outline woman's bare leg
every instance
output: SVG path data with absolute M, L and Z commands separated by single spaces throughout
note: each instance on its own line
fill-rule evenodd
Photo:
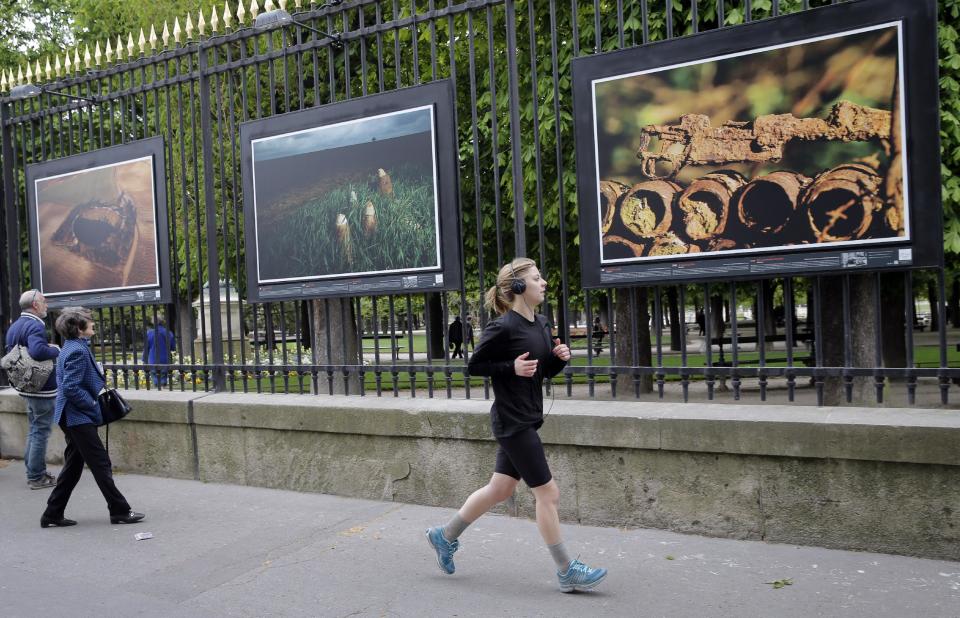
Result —
M 496 505 L 506 500 L 512 495 L 519 481 L 508 475 L 498 473 L 494 473 L 487 485 L 475 491 L 465 502 L 458 513 L 461 519 L 468 524 L 473 522 Z
M 549 546 L 555 545 L 561 542 L 558 508 L 560 492 L 556 481 L 552 479 L 547 483 L 532 489 L 536 500 L 536 522 L 541 535 L 545 543 Z

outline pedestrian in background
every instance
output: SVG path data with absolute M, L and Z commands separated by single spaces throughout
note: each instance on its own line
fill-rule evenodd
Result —
M 38 392 L 17 391 L 27 404 L 28 432 L 24 450 L 24 460 L 28 487 L 33 490 L 53 488 L 55 478 L 46 469 L 46 455 L 48 440 L 52 428 L 56 393 L 56 369 Z M 11 325 L 5 336 L 6 353 L 17 345 L 26 347 L 29 355 L 36 361 L 52 360 L 57 358 L 60 352 L 59 346 L 49 343 L 44 320 L 47 315 L 47 302 L 43 294 L 36 289 L 22 293 L 19 302 L 22 314 Z
M 154 328 L 147 330 L 142 358 L 145 364 L 169 364 L 171 360 L 171 354 L 175 349 L 175 341 L 173 335 L 165 326 L 165 322 L 162 317 L 156 316 Z M 167 385 L 169 370 L 154 370 L 149 371 L 156 386 L 161 387 Z
M 436 552 L 438 567 L 447 574 L 455 573 L 453 555 L 459 548 L 459 537 L 467 527 L 494 506 L 510 498 L 521 479 L 531 488 L 536 500 L 536 520 L 539 531 L 555 563 L 560 591 L 567 592 L 594 588 L 606 575 L 606 569 L 589 567 L 577 559 L 572 560 L 561 537 L 558 510 L 559 488 L 548 466 L 543 446 L 537 431 L 544 424 L 542 380 L 556 376 L 571 358 L 570 349 L 558 339 L 551 340 L 551 332 L 545 317 L 534 313 L 534 307 L 543 302 L 547 285 L 532 259 L 518 258 L 500 268 L 495 285 L 486 292 L 486 308 L 495 310 L 500 316 L 488 323 L 468 364 L 470 376 L 491 376 L 495 397 L 490 413 L 493 434 L 498 444 L 494 472 L 488 484 L 472 493 L 452 519 L 444 526 L 431 527 L 426 531 L 427 539 Z
M 65 518 L 65 509 L 73 490 L 79 481 L 86 463 L 107 503 L 111 524 L 129 524 L 138 522 L 144 518 L 144 514 L 133 511 L 125 498 L 117 488 L 113 479 L 111 461 L 96 428 L 103 423 L 97 396 L 105 385 L 105 377 L 90 348 L 90 343 L 95 331 L 95 323 L 88 311 L 81 308 L 64 309 L 56 322 L 56 328 L 65 341 L 57 362 L 57 390 L 54 419 L 64 432 L 66 447 L 64 454 L 64 464 L 41 519 L 41 528 L 71 526 L 78 522 Z
M 464 338 L 463 329 L 463 324 L 460 319 L 460 316 L 456 316 L 453 322 L 449 325 L 448 332 L 448 339 L 450 347 L 452 350 L 451 358 L 463 358 L 463 353 L 462 346 Z
M 472 316 L 468 315 L 464 326 L 465 332 L 465 338 L 464 349 L 473 351 L 474 347 L 474 329 L 472 320 Z

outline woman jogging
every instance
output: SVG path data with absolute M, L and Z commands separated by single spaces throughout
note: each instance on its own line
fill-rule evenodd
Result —
M 556 564 L 560 590 L 566 592 L 592 589 L 607 575 L 606 569 L 594 569 L 570 557 L 561 538 L 558 512 L 559 488 L 551 474 L 537 429 L 543 424 L 542 380 L 558 375 L 572 355 L 569 348 L 558 339 L 551 340 L 550 328 L 543 316 L 534 314 L 534 308 L 544 300 L 546 283 L 532 259 L 518 258 L 500 268 L 495 285 L 486 292 L 486 307 L 501 315 L 487 325 L 468 364 L 470 375 L 491 376 L 495 396 L 491 411 L 492 432 L 499 446 L 493 475 L 489 483 L 472 494 L 448 524 L 427 529 L 426 535 L 437 556 L 438 566 L 447 574 L 454 574 L 453 554 L 459 547 L 458 538 L 468 526 L 494 506 L 510 498 L 522 478 L 535 495 L 537 526 Z

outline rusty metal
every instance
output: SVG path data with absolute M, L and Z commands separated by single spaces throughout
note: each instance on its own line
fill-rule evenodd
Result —
M 670 181 L 660 180 L 653 180 L 637 184 L 632 187 L 621 197 L 619 210 L 622 223 L 629 231 L 642 238 L 655 238 L 667 232 L 670 228 L 673 220 L 672 207 L 675 196 L 681 189 L 680 185 Z
M 683 233 L 693 241 L 707 240 L 724 234 L 727 230 L 732 197 L 739 188 L 746 184 L 746 180 L 742 174 L 733 170 L 719 170 L 698 178 L 680 193 L 676 201 L 676 208 L 681 212 Z
M 700 253 L 702 249 L 694 244 L 689 244 L 682 240 L 672 232 L 668 232 L 654 241 L 649 250 L 648 256 L 661 256 Z
M 807 221 L 817 243 L 858 239 L 867 234 L 875 217 L 883 209 L 884 203 L 879 194 L 881 178 L 874 167 L 861 163 L 851 163 L 838 166 L 817 176 L 804 192 L 801 198 L 801 206 L 805 211 Z
M 638 243 L 617 235 L 610 235 L 603 238 L 604 254 L 604 259 L 615 259 L 633 257 L 640 257 L 645 255 L 647 247 L 646 243 Z
M 641 129 L 641 138 L 637 156 L 640 160 L 642 173 L 650 179 L 674 177 L 685 165 L 717 165 L 738 162 L 777 162 L 782 159 L 784 146 L 791 140 L 816 141 L 836 140 L 845 142 L 875 140 L 887 142 L 890 138 L 891 112 L 863 106 L 847 101 L 840 101 L 832 107 L 827 119 L 813 118 L 798 118 L 790 114 L 774 114 L 759 116 L 752 122 L 729 121 L 718 127 L 712 127 L 709 116 L 698 114 L 684 114 L 677 125 L 649 125 Z M 670 173 L 662 175 L 657 173 L 657 163 L 667 164 Z M 658 140 L 654 151 L 649 150 L 654 139 Z
M 799 173 L 787 171 L 776 171 L 751 181 L 739 191 L 734 200 L 738 219 L 745 228 L 759 235 L 778 234 L 787 226 L 798 207 L 799 196 L 804 188 L 810 183 L 811 179 Z
M 617 203 L 622 195 L 628 190 L 628 186 L 617 181 L 609 180 L 604 180 L 599 183 L 601 209 L 603 213 L 602 228 L 603 233 L 607 233 L 610 229 L 615 219 Z

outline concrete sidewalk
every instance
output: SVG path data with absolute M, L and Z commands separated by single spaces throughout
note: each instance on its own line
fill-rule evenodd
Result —
M 453 510 L 284 491 L 119 474 L 116 482 L 135 508 L 148 514 L 140 526 L 109 525 L 105 504 L 87 470 L 68 507 L 67 516 L 79 521 L 77 527 L 40 529 L 39 519 L 49 492 L 26 489 L 22 461 L 0 461 L 0 614 L 7 617 L 62 616 L 636 616 L 870 616 L 960 616 L 960 563 L 682 535 L 655 530 L 626 530 L 564 525 L 566 544 L 588 564 L 607 566 L 611 574 L 595 592 L 567 595 L 558 592 L 551 561 L 532 522 L 499 515 L 487 515 L 464 533 L 455 576 L 442 575 L 422 533 L 427 526 L 448 520 Z M 153 532 L 153 540 L 135 541 L 135 532 Z M 788 579 L 793 583 L 776 590 L 769 582 Z

